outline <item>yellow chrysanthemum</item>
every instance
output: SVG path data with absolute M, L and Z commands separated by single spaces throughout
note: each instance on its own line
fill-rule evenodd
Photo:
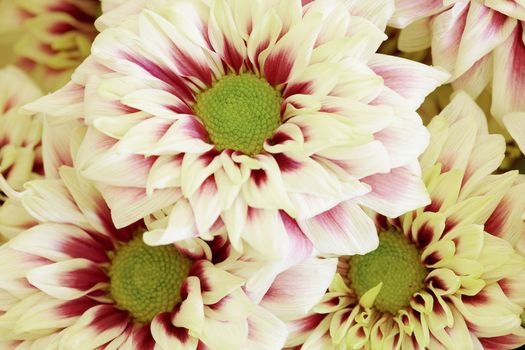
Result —
M 287 345 L 297 349 L 478 349 L 511 349 L 525 343 L 525 329 L 520 325 L 525 301 L 522 288 L 525 275 L 525 259 L 514 247 L 519 243 L 523 230 L 522 214 L 525 207 L 525 182 L 516 171 L 498 175 L 491 175 L 503 160 L 505 145 L 502 135 L 488 135 L 485 117 L 481 111 L 465 93 L 459 93 L 445 110 L 430 122 L 431 144 L 420 160 L 426 185 L 432 200 L 430 205 L 391 220 L 377 214 L 376 219 L 380 240 L 378 249 L 363 256 L 341 257 L 338 272 L 324 298 L 307 317 L 290 321 L 291 334 Z

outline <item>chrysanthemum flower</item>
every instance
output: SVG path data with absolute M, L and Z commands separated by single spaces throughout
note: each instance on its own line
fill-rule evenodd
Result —
M 53 91 L 63 86 L 69 79 L 73 71 L 89 53 L 91 43 L 97 32 L 93 24 L 100 11 L 100 0 L 0 0 L 0 35 L 3 46 L 2 56 L 13 54 L 9 60 L 27 71 L 45 91 Z
M 19 107 L 34 100 L 41 96 L 41 91 L 25 74 L 18 69 L 12 66 L 0 70 L 0 172 L 12 187 L 19 190 L 23 183 L 43 172 L 41 153 L 42 122 L 40 118 L 22 113 Z
M 151 1 L 128 2 L 101 17 L 99 23 L 105 29 L 95 40 L 91 55 L 64 89 L 28 107 L 58 118 L 82 117 L 89 128 L 79 152 L 78 165 L 84 175 L 97 182 L 112 211 L 114 223 L 120 228 L 161 209 L 174 216 L 165 235 L 145 235 L 146 240 L 168 242 L 205 234 L 219 218 L 226 224 L 232 244 L 239 250 L 245 241 L 264 252 L 271 246 L 286 246 L 286 236 L 263 234 L 249 237 L 244 234 L 247 224 L 268 231 L 284 215 L 303 220 L 320 213 L 347 199 L 353 199 L 346 214 L 355 226 L 331 242 L 323 240 L 324 232 L 309 232 L 309 237 L 321 252 L 349 254 L 371 250 L 377 242 L 373 225 L 359 206 L 364 205 L 389 215 L 397 215 L 421 205 L 428 200 L 414 163 L 427 144 L 428 136 L 415 110 L 429 92 L 448 77 L 442 71 L 403 59 L 373 54 L 385 36 L 374 23 L 383 28 L 390 8 L 380 1 L 371 6 L 365 1 L 356 1 L 349 5 L 339 0 L 289 1 L 184 0 L 175 2 Z M 387 189 L 382 185 L 391 181 L 392 176 L 404 185 Z
M 62 166 L 59 171 L 61 179 L 30 180 L 21 196 L 23 205 L 41 223 L 15 236 L 0 248 L 0 346 L 4 349 L 27 347 L 51 349 L 215 349 L 282 349 L 287 333 L 284 323 L 258 303 L 262 300 L 288 299 L 287 309 L 293 314 L 303 314 L 319 300 L 336 270 L 337 260 L 307 259 L 293 269 L 286 270 L 276 277 L 265 267 L 264 262 L 236 252 L 226 240 L 223 227 L 215 227 L 219 231 L 210 242 L 197 238 L 159 247 L 148 246 L 142 241 L 143 225 L 140 221 L 122 229 L 116 229 L 111 222 L 109 209 L 92 184 L 78 175 L 74 168 Z M 303 292 L 292 305 L 291 301 L 296 290 L 290 291 L 291 285 Z
M 452 73 L 451 81 L 455 87 L 467 91 L 474 99 L 486 88 L 491 89 L 492 93 L 491 113 L 513 133 L 521 132 L 517 140 L 525 146 L 525 114 L 508 116 L 509 113 L 525 111 L 525 68 L 525 37 L 524 33 L 525 19 L 525 8 L 523 2 L 514 0 L 476 1 L 432 1 L 396 0 L 396 10 L 390 24 L 400 28 L 407 27 L 401 31 L 399 46 L 403 51 L 417 51 L 431 46 L 433 63 L 446 69 Z
M 504 139 L 499 135 L 488 135 L 484 114 L 465 93 L 460 93 L 445 110 L 430 123 L 431 144 L 420 159 L 425 181 L 432 200 L 431 204 L 395 219 L 389 219 L 377 214 L 376 221 L 379 232 L 379 248 L 367 254 L 340 258 L 338 272 L 324 298 L 307 317 L 290 322 L 291 335 L 287 346 L 302 349 L 480 349 L 510 349 L 525 343 L 525 332 L 520 319 L 525 303 L 523 288 L 525 273 L 524 258 L 514 248 L 522 236 L 525 184 L 516 172 L 490 176 L 500 163 L 504 152 Z

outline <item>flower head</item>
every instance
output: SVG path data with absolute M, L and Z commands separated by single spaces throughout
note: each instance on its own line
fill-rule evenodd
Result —
M 477 98 L 485 89 L 491 90 L 492 100 L 490 111 L 502 125 L 506 126 L 513 137 L 525 150 L 525 134 L 523 126 L 525 122 L 525 78 L 522 73 L 525 69 L 525 44 L 523 30 L 525 23 L 525 7 L 521 1 L 430 1 L 396 0 L 396 12 L 391 20 L 390 24 L 402 29 L 398 46 L 404 51 L 417 51 L 431 46 L 433 63 L 446 69 L 452 73 L 451 80 L 454 87 L 468 92 L 473 98 Z
M 43 171 L 41 149 L 42 122 L 40 117 L 32 116 L 21 112 L 21 106 L 41 96 L 41 91 L 21 70 L 11 66 L 0 70 L 0 173 L 14 189 L 20 190 L 24 182 L 36 176 L 42 175 Z
M 100 11 L 100 0 L 45 0 L 41 1 L 11 0 L 1 0 L 0 5 L 0 33 L 2 37 L 2 43 L 8 48 L 6 52 L 14 52 L 11 62 L 26 70 L 41 86 L 45 91 L 53 91 L 64 85 L 69 79 L 72 72 L 89 53 L 91 43 L 96 34 L 94 23 Z
M 426 185 L 432 200 L 431 204 L 392 220 L 377 214 L 375 221 L 379 231 L 379 248 L 367 254 L 340 258 L 338 272 L 323 299 L 307 316 L 290 322 L 291 335 L 287 346 L 308 349 L 312 348 L 333 349 L 414 349 L 419 348 L 474 349 L 482 346 L 487 349 L 510 349 L 525 343 L 525 329 L 521 326 L 524 303 L 522 289 L 522 281 L 525 274 L 525 259 L 516 248 L 522 236 L 525 182 L 514 172 L 491 176 L 503 158 L 505 144 L 501 135 L 488 135 L 484 114 L 465 93 L 459 93 L 444 111 L 430 122 L 431 144 L 420 159 Z
M 0 344 L 2 348 L 19 345 L 60 349 L 132 348 L 137 349 L 171 348 L 198 349 L 282 349 L 286 336 L 286 328 L 282 321 L 264 307 L 260 300 L 287 299 L 291 302 L 294 298 L 288 286 L 296 286 L 306 290 L 302 298 L 288 305 L 288 311 L 295 315 L 301 315 L 314 305 L 328 285 L 336 267 L 336 261 L 309 259 L 291 269 L 272 269 L 249 252 L 242 254 L 235 252 L 227 241 L 224 227 L 218 226 L 212 240 L 205 241 L 197 238 L 163 246 L 147 246 L 143 240 L 144 224 L 140 221 L 118 230 L 111 222 L 109 209 L 95 188 L 71 167 L 60 166 L 60 179 L 30 180 L 21 196 L 24 207 L 38 220 L 38 224 L 12 238 L 0 248 L 1 274 L 0 297 L 10 302 L 0 305 Z
M 99 21 L 102 32 L 95 40 L 91 55 L 77 71 L 71 83 L 60 91 L 29 106 L 58 118 L 82 116 L 89 129 L 82 143 L 77 161 L 83 174 L 98 183 L 112 211 L 114 221 L 119 228 L 160 211 L 179 218 L 165 221 L 166 233 L 144 234 L 149 243 L 170 242 L 207 233 L 218 219 L 227 226 L 230 240 L 236 249 L 242 250 L 245 243 L 263 251 L 269 246 L 286 246 L 286 237 L 278 234 L 247 237 L 247 225 L 268 228 L 282 223 L 281 217 L 308 218 L 351 198 L 356 204 L 354 222 L 366 220 L 360 204 L 381 211 L 379 201 L 388 199 L 392 206 L 384 214 L 398 214 L 423 204 L 428 199 L 423 187 L 418 185 L 417 167 L 401 171 L 407 181 L 416 184 L 389 191 L 374 187 L 378 180 L 388 181 L 392 171 L 412 166 L 427 144 L 428 136 L 415 110 L 426 95 L 448 77 L 442 71 L 420 64 L 374 53 L 385 35 L 380 30 L 391 7 L 381 5 L 372 13 L 367 2 L 346 3 L 338 0 L 308 1 L 286 1 L 187 0 L 178 2 L 149 1 L 124 3 L 103 15 Z M 356 232 L 346 232 L 340 239 L 342 248 L 318 246 L 321 251 L 330 253 L 368 251 L 378 239 L 357 242 L 351 237 Z M 376 235 L 373 226 L 369 224 L 367 234 Z

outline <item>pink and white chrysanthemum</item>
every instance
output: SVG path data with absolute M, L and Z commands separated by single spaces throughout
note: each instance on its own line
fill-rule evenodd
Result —
M 143 225 L 141 221 L 120 229 L 115 228 L 111 221 L 110 212 L 103 199 L 90 182 L 79 176 L 74 167 L 60 166 L 60 179 L 30 180 L 21 196 L 25 207 L 40 223 L 17 235 L 0 248 L 0 346 L 4 349 L 38 348 L 43 349 L 207 349 L 219 350 L 244 349 L 281 349 L 287 336 L 285 324 L 263 306 L 276 300 L 288 300 L 287 309 L 291 314 L 302 315 L 320 299 L 336 270 L 337 260 L 307 259 L 276 276 L 268 273 L 264 263 L 249 255 L 237 253 L 227 241 L 223 226 L 214 227 L 218 231 L 209 242 L 196 238 L 159 247 L 148 246 L 142 241 Z
M 93 24 L 100 11 L 100 0 L 0 0 L 0 43 L 5 51 L 2 51 L 2 56 L 9 56 L 10 63 L 15 64 L 27 71 L 45 91 L 53 91 L 63 86 L 69 79 L 73 70 L 88 56 L 91 43 L 97 32 Z
M 486 88 L 492 91 L 491 113 L 505 126 L 525 151 L 525 72 L 525 4 L 518 0 L 468 1 L 396 0 L 396 11 L 389 24 L 402 29 L 399 46 L 404 51 L 417 51 L 431 46 L 433 63 L 446 69 L 452 73 L 451 80 L 455 88 L 467 91 L 473 98 L 477 98 Z
M 217 220 L 222 220 L 228 229 L 230 240 L 236 249 L 242 250 L 245 242 L 262 251 L 274 246 L 286 247 L 286 238 L 269 228 L 281 224 L 283 215 L 304 221 L 346 200 L 352 200 L 346 213 L 353 225 L 332 244 L 323 244 L 323 231 L 307 232 L 322 253 L 353 253 L 369 251 L 377 242 L 374 225 L 360 207 L 366 206 L 390 216 L 396 216 L 425 203 L 428 199 L 420 179 L 416 160 L 427 145 L 428 135 L 415 110 L 427 94 L 447 78 L 446 73 L 422 64 L 374 53 L 385 36 L 378 27 L 384 28 L 390 9 L 387 2 L 377 2 L 377 10 L 366 1 L 346 2 L 337 0 L 301 1 L 184 0 L 175 2 L 153 1 L 128 2 L 103 15 L 98 22 L 103 31 L 95 40 L 91 55 L 62 90 L 31 105 L 29 109 L 43 112 L 58 120 L 81 116 L 89 128 L 80 148 L 77 164 L 83 174 L 96 182 L 110 207 L 116 227 L 121 227 L 160 210 L 174 219 L 165 219 L 164 232 L 144 236 L 152 244 L 172 242 L 198 235 L 205 235 Z M 271 235 L 246 236 L 248 225 L 276 233 Z M 385 188 L 393 177 L 399 186 Z
M 290 336 L 286 345 L 294 349 L 463 349 L 513 349 L 525 344 L 525 329 L 520 325 L 525 303 L 523 288 L 525 273 L 525 259 L 516 248 L 523 234 L 523 214 L 525 206 L 525 182 L 515 171 L 497 175 L 491 175 L 503 159 L 505 146 L 503 136 L 488 134 L 485 116 L 466 93 L 460 93 L 443 112 L 430 122 L 431 144 L 420 159 L 425 181 L 432 200 L 430 204 L 395 219 L 388 219 L 381 215 L 375 216 L 381 242 L 376 250 L 361 256 L 341 257 L 336 275 L 322 301 L 305 317 L 289 322 Z

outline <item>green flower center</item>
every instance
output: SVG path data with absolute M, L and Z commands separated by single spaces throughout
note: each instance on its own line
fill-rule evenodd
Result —
M 424 286 L 424 280 L 429 272 L 421 262 L 421 257 L 416 247 L 401 233 L 394 231 L 388 231 L 379 233 L 379 245 L 377 249 L 363 256 L 358 255 L 350 257 L 349 262 L 350 267 L 348 276 L 352 287 L 360 298 L 369 290 L 382 282 L 383 286 L 375 300 L 374 307 L 380 311 L 395 314 L 400 310 L 409 305 L 409 300 L 414 293 L 420 291 Z
M 154 247 L 146 245 L 142 239 L 142 233 L 116 251 L 109 270 L 110 281 L 110 292 L 118 307 L 128 311 L 137 321 L 145 323 L 149 322 L 159 313 L 170 311 L 181 301 L 180 290 L 192 263 L 190 259 L 183 255 L 172 245 Z
M 194 110 L 203 123 L 209 135 L 217 150 L 230 149 L 249 155 L 259 154 L 263 149 L 264 141 L 271 136 L 281 123 L 281 117 L 280 112 L 282 100 L 281 94 L 266 81 L 252 74 L 245 74 L 235 75 L 225 75 L 211 87 L 197 95 Z

